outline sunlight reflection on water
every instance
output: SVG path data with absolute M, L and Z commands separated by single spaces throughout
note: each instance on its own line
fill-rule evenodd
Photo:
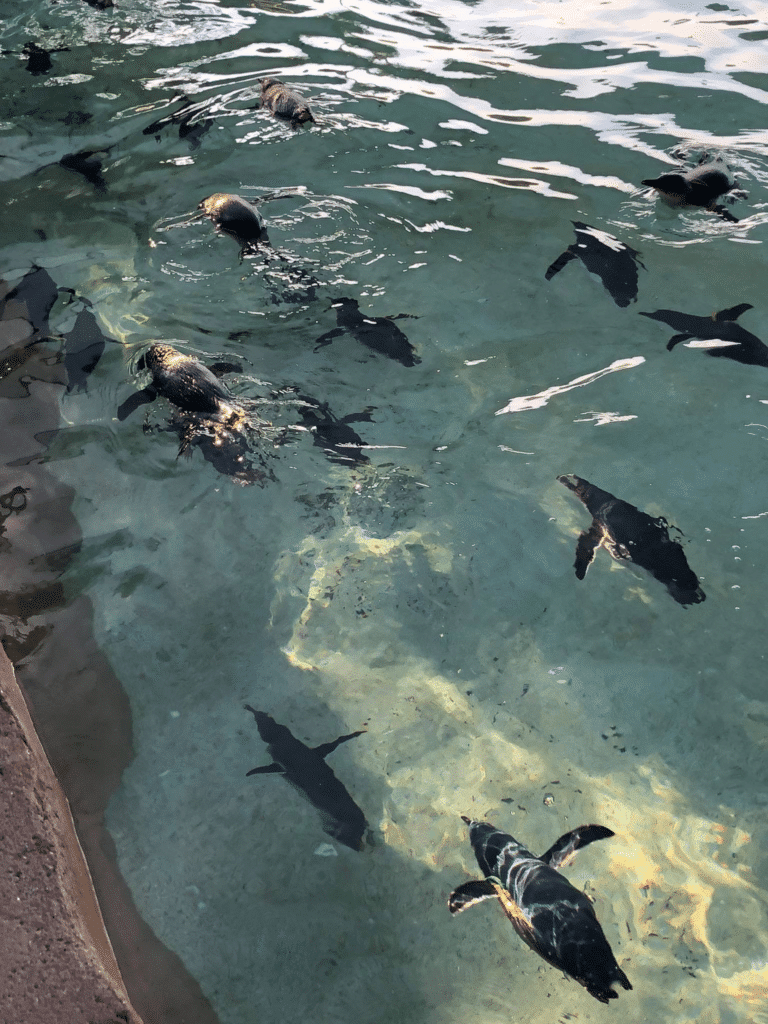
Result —
M 224 1024 L 247 1024 L 266 1016 L 317 1022 L 542 1022 L 603 1013 L 587 993 L 533 956 L 489 906 L 450 919 L 447 894 L 478 871 L 459 815 L 485 816 L 540 852 L 581 822 L 602 822 L 617 835 L 582 852 L 566 875 L 595 899 L 599 920 L 634 986 L 614 1010 L 630 1021 L 766 1024 L 768 861 L 764 858 L 768 721 L 763 647 L 764 537 L 763 368 L 705 354 L 718 340 L 693 338 L 667 353 L 667 336 L 637 313 L 670 308 L 700 317 L 750 302 L 750 330 L 768 342 L 764 295 L 768 154 L 764 130 L 766 11 L 749 0 L 735 4 L 525 3 L 511 13 L 495 2 L 182 4 L 141 2 L 100 13 L 71 3 L 21 12 L 4 27 L 8 110 L 1 168 L 13 221 L 4 230 L 4 277 L 15 280 L 34 262 L 87 299 L 113 339 L 85 392 L 63 398 L 64 423 L 47 466 L 75 490 L 84 548 L 65 579 L 94 600 L 98 638 L 131 698 L 137 754 L 108 810 L 122 869 L 148 922 L 196 975 Z M 328 460 L 309 432 L 274 454 L 274 483 L 239 489 L 198 455 L 181 459 L 160 401 L 148 419 L 115 420 L 116 407 L 141 385 L 137 354 L 161 338 L 210 363 L 224 357 L 244 365 L 229 383 L 239 397 L 307 394 L 361 434 L 370 461 L 351 469 Z M 599 552 L 585 580 L 574 577 L 574 547 L 588 520 L 555 479 L 575 471 L 648 513 L 680 525 L 686 554 L 704 582 L 706 604 L 682 609 L 650 575 Z M 328 856 L 317 814 L 277 776 L 244 779 L 265 751 L 242 703 L 270 713 L 310 746 L 366 728 L 329 761 L 373 826 L 373 848 Z M 702 209 L 668 210 L 639 182 L 713 150 L 722 151 L 746 195 L 727 206 L 740 220 L 731 224 Z M 545 281 L 545 271 L 572 242 L 576 219 L 642 253 L 636 296 L 621 309 L 583 264 Z M 260 203 L 274 249 L 241 259 L 238 244 L 191 217 L 203 197 L 222 190 L 251 199 L 290 187 L 290 198 Z M 422 362 L 404 366 L 338 324 L 334 302 L 354 296 L 369 327 L 393 316 Z M 318 123 L 298 130 L 258 109 L 259 77 L 277 74 L 309 97 Z M 50 77 L 31 78 L 18 54 L 29 35 L 56 51 Z M 58 161 L 82 150 L 99 152 L 105 192 Z

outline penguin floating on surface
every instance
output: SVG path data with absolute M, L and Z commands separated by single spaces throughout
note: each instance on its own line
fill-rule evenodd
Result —
M 259 80 L 261 88 L 260 108 L 265 108 L 271 110 L 273 114 L 288 120 L 295 124 L 300 124 L 316 121 L 306 98 L 275 78 L 268 77 Z
M 714 203 L 716 199 L 732 190 L 736 184 L 723 159 L 703 157 L 697 167 L 687 171 L 667 172 L 655 178 L 643 179 L 641 183 L 654 188 L 660 197 L 667 205 L 675 207 L 703 207 L 715 212 L 724 219 L 730 222 L 738 223 L 738 219 L 721 205 Z
M 241 255 L 254 252 L 259 244 L 269 244 L 266 222 L 257 207 L 237 194 L 216 193 L 201 201 L 197 208 L 214 223 L 217 230 L 236 240 L 241 247 Z
M 563 971 L 584 986 L 593 997 L 604 1003 L 619 996 L 612 987 L 619 983 L 626 991 L 633 988 L 623 970 L 619 967 L 589 899 L 558 871 L 579 849 L 596 840 L 612 837 L 614 833 L 603 825 L 586 825 L 564 835 L 540 857 L 536 857 L 512 836 L 501 831 L 491 824 L 461 816 L 469 828 L 469 838 L 484 879 L 465 882 L 450 894 L 448 908 L 453 915 L 485 899 L 496 898 L 517 933 L 529 947 L 551 965 Z
M 118 419 L 122 421 L 139 406 L 150 402 L 159 396 L 164 397 L 183 412 L 201 414 L 219 421 L 228 421 L 241 410 L 238 403 L 227 387 L 217 378 L 217 373 L 242 372 L 240 364 L 217 363 L 208 368 L 197 358 L 183 353 L 167 344 L 155 343 L 139 359 L 137 369 L 151 371 L 152 383 L 128 398 L 118 409 Z
M 593 517 L 592 526 L 578 537 L 574 567 L 578 579 L 583 580 L 599 546 L 604 547 L 616 561 L 630 561 L 644 569 L 665 585 L 673 599 L 684 606 L 705 601 L 705 595 L 699 584 L 699 580 L 688 564 L 681 544 L 669 538 L 666 519 L 652 517 L 628 503 L 574 475 L 556 478 L 577 495 Z
M 200 448 L 204 456 L 218 471 L 243 485 L 262 483 L 268 478 L 275 479 L 270 471 L 262 471 L 252 465 L 249 456 L 255 452 L 266 470 L 264 455 L 251 443 L 272 433 L 274 447 L 284 439 L 285 431 L 255 417 L 241 400 L 237 399 L 216 374 L 242 371 L 240 364 L 216 363 L 207 368 L 198 358 L 182 353 L 168 344 L 153 344 L 139 360 L 136 368 L 149 370 L 152 375 L 151 383 L 128 398 L 118 407 L 117 418 L 122 421 L 127 418 L 135 409 L 160 397 L 167 399 L 175 409 L 165 429 L 175 432 L 180 439 L 179 457 L 193 447 Z

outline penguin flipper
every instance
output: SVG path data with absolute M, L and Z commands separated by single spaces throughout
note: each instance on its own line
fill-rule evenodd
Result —
M 255 768 L 246 773 L 246 776 L 250 776 L 255 774 L 270 773 L 279 773 L 284 774 L 285 769 L 280 765 L 274 762 L 268 765 Z
M 335 328 L 318 338 L 315 344 L 315 351 L 324 346 L 331 344 L 333 339 L 345 333 L 343 328 Z
M 339 422 L 343 424 L 349 424 L 357 422 L 374 422 L 370 413 L 377 407 L 368 407 L 360 413 L 350 414 L 342 418 Z
M 449 911 L 453 914 L 460 912 L 477 903 L 486 899 L 498 897 L 497 888 L 489 879 L 467 881 L 459 886 L 449 896 L 448 905 Z
M 713 204 L 708 208 L 713 212 L 714 212 L 724 220 L 733 223 L 738 223 L 739 219 L 731 213 L 721 204 Z
M 666 347 L 669 352 L 678 344 L 690 340 L 695 335 L 680 333 L 669 339 Z
M 322 758 L 326 757 L 331 753 L 342 743 L 363 734 L 366 730 L 361 730 L 349 734 L 340 736 L 335 740 L 318 746 L 313 748 L 313 752 L 317 754 Z
M 118 407 L 117 414 L 118 420 L 123 421 L 137 408 L 145 404 L 152 402 L 157 396 L 157 392 L 151 385 L 131 395 Z
M 713 320 L 717 322 L 730 321 L 736 321 L 740 315 L 748 310 L 753 308 L 752 304 L 743 303 L 738 305 L 718 312 L 713 315 Z
M 577 541 L 574 569 L 579 580 L 583 580 L 589 567 L 593 560 L 597 549 L 603 541 L 603 530 L 599 523 L 594 520 L 589 530 L 581 533 Z
M 241 363 L 217 362 L 208 366 L 208 369 L 218 377 L 219 377 L 227 373 L 243 373 L 243 367 Z
M 578 828 L 561 836 L 539 859 L 550 866 L 556 869 L 565 864 L 575 855 L 576 851 L 594 841 L 611 837 L 616 834 L 611 830 L 603 826 L 590 824 Z
M 568 264 L 572 260 L 578 258 L 569 246 L 549 267 L 545 273 L 545 279 L 550 280 Z

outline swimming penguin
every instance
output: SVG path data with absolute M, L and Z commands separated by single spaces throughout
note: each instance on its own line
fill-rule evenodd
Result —
M 261 85 L 260 107 L 269 109 L 276 115 L 296 123 L 314 122 L 315 120 L 308 102 L 303 96 L 275 78 L 268 77 L 259 80 Z
M 216 363 L 209 369 L 198 359 L 180 352 L 168 344 L 152 344 L 136 365 L 139 370 L 148 369 L 152 375 L 152 383 L 128 398 L 118 409 L 118 419 L 122 421 L 137 408 L 154 400 L 158 395 L 164 397 L 184 413 L 198 413 L 220 422 L 230 421 L 242 413 L 241 407 L 224 383 L 219 380 L 215 373 L 242 372 L 240 364 Z
M 669 172 L 652 179 L 643 179 L 641 183 L 655 189 L 661 198 L 667 205 L 675 207 L 686 207 L 693 206 L 704 207 L 716 213 L 724 219 L 731 222 L 739 222 L 737 218 L 721 205 L 714 203 L 717 198 L 732 190 L 736 184 L 722 160 L 704 157 L 697 167 L 687 171 Z
M 229 235 L 240 244 L 243 254 L 254 251 L 259 244 L 268 244 L 269 240 L 265 221 L 257 207 L 236 194 L 216 193 L 201 201 L 197 208 L 214 223 L 218 232 Z
M 217 373 L 238 372 L 243 369 L 237 364 L 217 363 L 208 368 L 197 359 L 180 352 L 169 345 L 153 344 L 139 361 L 138 368 L 151 370 L 152 380 L 148 386 L 132 395 L 118 408 L 117 417 L 122 421 L 140 406 L 162 396 L 174 406 L 175 411 L 163 429 L 175 432 L 180 442 L 177 458 L 197 446 L 203 455 L 220 473 L 229 476 L 241 485 L 261 483 L 274 478 L 260 450 L 252 445 L 252 440 L 272 430 L 276 445 L 285 433 L 271 427 L 267 421 L 256 422 L 241 403 L 217 377 Z M 255 468 L 250 459 L 255 453 L 264 469 Z
M 499 830 L 491 824 L 461 816 L 469 828 L 470 841 L 484 879 L 466 882 L 450 894 L 448 908 L 453 915 L 485 899 L 496 898 L 517 933 L 527 945 L 551 965 L 563 971 L 584 986 L 591 995 L 603 1003 L 618 997 L 612 986 L 619 984 L 627 991 L 633 988 L 623 970 L 619 967 L 587 896 L 571 884 L 557 869 L 572 857 L 577 850 L 596 840 L 612 837 L 614 833 L 603 825 L 586 825 L 564 835 L 540 857 L 536 857 L 512 836 Z
M 319 811 L 324 832 L 356 851 L 362 850 L 368 824 L 362 811 L 325 761 L 326 757 L 342 743 L 363 734 L 363 730 L 340 736 L 334 741 L 311 748 L 295 738 L 287 727 L 276 722 L 269 714 L 257 711 L 246 703 L 245 708 L 253 714 L 262 740 L 266 743 L 269 755 L 274 759 L 272 763 L 252 769 L 247 775 L 279 773 Z
M 350 425 L 357 422 L 373 422 L 371 417 L 372 407 L 368 407 L 360 413 L 347 415 L 340 418 L 335 416 L 327 404 L 301 395 L 302 404 L 299 410 L 303 425 L 313 436 L 314 445 L 321 448 L 331 462 L 343 465 L 362 465 L 369 462 L 368 456 L 364 454 L 365 443 Z
M 27 59 L 26 70 L 34 76 L 38 76 L 49 72 L 54 65 L 50 58 L 50 54 L 60 52 L 65 52 L 69 51 L 69 47 L 60 47 L 48 50 L 40 46 L 33 40 L 28 40 L 22 48 L 21 55 Z
M 422 362 L 404 333 L 393 323 L 394 319 L 415 318 L 410 314 L 400 314 L 390 317 L 378 317 L 366 316 L 360 313 L 358 300 L 350 298 L 340 298 L 333 301 L 331 306 L 336 312 L 338 326 L 317 339 L 316 350 L 329 344 L 337 337 L 348 331 L 359 341 L 371 349 L 410 367 Z
M 683 549 L 679 542 L 670 539 L 665 518 L 653 518 L 630 504 L 574 475 L 568 476 L 562 475 L 556 479 L 576 494 L 594 518 L 590 528 L 578 537 L 574 567 L 578 580 L 584 578 L 598 548 L 602 546 L 618 561 L 630 561 L 644 569 L 665 585 L 673 599 L 684 606 L 705 601 L 705 595 L 700 586 L 698 578 L 688 565 Z
M 638 284 L 638 265 L 645 268 L 638 258 L 639 253 L 612 235 L 582 222 L 573 222 L 577 239 L 550 265 L 545 273 L 545 279 L 550 280 L 573 259 L 580 259 L 588 271 L 600 277 L 604 286 L 618 306 L 624 307 L 637 300 Z
M 103 150 L 93 151 L 84 151 L 73 154 L 67 154 L 59 160 L 59 165 L 66 169 L 80 174 L 100 192 L 105 192 L 107 188 L 106 182 L 102 174 L 105 159 L 109 152 L 110 147 Z
M 670 352 L 677 344 L 694 339 L 713 342 L 713 346 L 704 349 L 708 356 L 727 358 L 744 364 L 768 367 L 768 347 L 759 338 L 735 322 L 739 316 L 753 307 L 749 304 L 743 303 L 736 306 L 717 312 L 705 317 L 664 309 L 652 313 L 644 312 L 639 314 L 668 325 L 679 332 L 671 337 L 666 346 Z

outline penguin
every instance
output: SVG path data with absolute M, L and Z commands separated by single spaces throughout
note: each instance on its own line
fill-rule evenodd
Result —
M 665 518 L 653 518 L 630 504 L 574 475 L 568 476 L 562 475 L 556 479 L 575 493 L 593 517 L 592 526 L 578 537 L 574 567 L 579 581 L 584 578 L 598 548 L 602 546 L 618 561 L 630 561 L 644 569 L 665 585 L 675 601 L 684 606 L 703 602 L 705 597 L 697 576 L 688 565 L 681 543 L 670 539 Z
M 269 244 L 267 228 L 263 217 L 257 207 L 237 194 L 216 193 L 199 202 L 198 209 L 213 222 L 219 232 L 226 234 L 241 245 L 241 255 L 255 251 L 260 244 Z
M 242 408 L 223 382 L 218 379 L 215 373 L 242 372 L 240 364 L 216 363 L 209 369 L 198 359 L 180 352 L 168 344 L 152 344 L 136 365 L 139 370 L 148 369 L 152 375 L 151 384 L 128 398 L 118 409 L 118 419 L 122 421 L 139 406 L 151 402 L 159 395 L 164 397 L 184 413 L 199 414 L 219 422 L 233 422 L 243 414 Z
M 744 364 L 768 367 L 768 347 L 756 336 L 735 322 L 745 312 L 753 307 L 749 304 L 743 303 L 714 313 L 709 316 L 699 316 L 666 309 L 639 314 L 666 324 L 678 332 L 667 343 L 667 350 L 671 351 L 677 344 L 694 339 L 714 342 L 713 347 L 704 348 L 708 356 L 727 358 Z
M 275 78 L 268 77 L 259 79 L 261 87 L 260 108 L 265 108 L 271 110 L 273 114 L 289 120 L 296 125 L 316 121 L 306 98 Z
M 303 427 L 312 434 L 314 445 L 321 448 L 331 462 L 352 467 L 367 464 L 370 460 L 364 452 L 365 443 L 352 427 L 351 423 L 362 422 L 372 422 L 371 413 L 375 407 L 368 407 L 359 413 L 338 417 L 331 411 L 327 402 L 320 402 L 307 396 L 300 395 L 302 403 L 299 409 Z
M 721 159 L 710 159 L 705 157 L 695 168 L 687 171 L 667 172 L 655 178 L 643 179 L 641 183 L 655 189 L 659 196 L 667 205 L 675 207 L 703 207 L 715 212 L 727 221 L 738 223 L 738 219 L 721 205 L 715 203 L 716 199 L 732 190 L 737 184 L 728 172 L 727 167 Z
M 619 997 L 613 986 L 619 984 L 626 990 L 633 990 L 630 981 L 618 964 L 587 896 L 571 884 L 557 869 L 571 859 L 577 850 L 596 840 L 613 837 L 613 831 L 601 825 L 584 825 L 564 835 L 540 857 L 536 857 L 512 836 L 499 830 L 492 824 L 462 816 L 462 820 L 469 826 L 469 838 L 484 879 L 463 883 L 450 894 L 448 907 L 452 915 L 486 899 L 496 898 L 517 933 L 529 947 L 547 962 L 576 980 L 595 998 L 604 1003 Z
M 123 421 L 137 408 L 162 396 L 172 404 L 174 410 L 165 429 L 176 433 L 180 442 L 178 457 L 198 446 L 204 456 L 218 471 L 244 486 L 255 483 L 262 485 L 275 476 L 267 469 L 264 455 L 252 445 L 252 439 L 265 435 L 271 430 L 275 437 L 274 446 L 281 442 L 283 433 L 266 421 L 255 421 L 242 402 L 236 399 L 215 374 L 241 371 L 239 364 L 217 363 L 208 368 L 194 357 L 184 354 L 167 344 L 153 344 L 139 361 L 137 369 L 148 369 L 152 375 L 151 383 L 125 400 L 117 410 L 117 419 Z M 251 463 L 250 456 L 255 452 L 264 469 L 258 469 Z
M 550 280 L 573 259 L 580 259 L 588 271 L 600 277 L 604 286 L 618 306 L 625 307 L 637 299 L 638 285 L 638 266 L 645 268 L 638 258 L 639 253 L 612 235 L 583 222 L 573 221 L 577 239 L 550 265 L 545 273 L 545 279 Z
M 33 40 L 28 40 L 22 48 L 21 55 L 27 59 L 26 70 L 34 76 L 46 74 L 52 69 L 54 65 L 50 58 L 50 54 L 60 52 L 68 52 L 70 47 L 60 47 L 48 50 L 40 46 Z
M 159 132 L 168 125 L 178 126 L 178 134 L 180 139 L 186 139 L 191 149 L 199 148 L 201 137 L 208 132 L 215 122 L 213 118 L 204 116 L 205 112 L 211 108 L 213 104 L 210 99 L 195 103 L 188 97 L 181 95 L 173 98 L 182 101 L 180 105 L 176 110 L 157 119 L 143 129 L 143 135 L 155 135 L 156 139 L 160 139 Z
M 59 160 L 59 166 L 76 173 L 80 174 L 100 192 L 106 192 L 107 185 L 102 173 L 104 165 L 104 160 L 112 147 L 94 151 L 83 151 L 73 154 L 67 154 Z
M 295 737 L 286 726 L 276 722 L 271 716 L 246 704 L 244 708 L 253 714 L 261 738 L 267 745 L 268 752 L 274 762 L 250 770 L 246 776 L 270 773 L 280 774 L 319 811 L 324 832 L 354 850 L 362 851 L 368 826 L 365 815 L 325 761 L 326 757 L 342 743 L 364 734 L 365 730 L 360 730 L 313 748 L 307 746 Z
M 337 337 L 348 331 L 359 341 L 371 349 L 410 367 L 421 362 L 406 335 L 392 322 L 396 319 L 412 318 L 412 314 L 401 314 L 391 317 L 380 317 L 366 316 L 359 311 L 359 302 L 351 298 L 340 298 L 333 301 L 331 308 L 336 311 L 337 327 L 318 338 L 316 342 L 316 350 L 329 344 Z

